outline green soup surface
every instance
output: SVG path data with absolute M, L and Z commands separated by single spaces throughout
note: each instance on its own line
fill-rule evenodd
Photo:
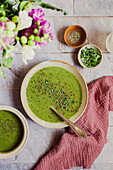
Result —
M 18 146 L 22 139 L 23 135 L 23 126 L 20 120 L 16 115 L 11 112 L 3 110 L 0 110 L 0 152 L 7 152 L 12 150 Z
M 67 70 L 63 68 L 55 66 L 50 66 L 39 70 L 32 76 L 28 84 L 26 91 L 26 95 L 28 104 L 30 109 L 34 114 L 35 115 L 42 120 L 53 123 L 58 123 L 63 121 L 50 109 L 50 106 L 54 107 L 54 108 L 67 118 L 69 119 L 79 110 L 82 100 L 82 90 L 79 81 L 74 74 Z

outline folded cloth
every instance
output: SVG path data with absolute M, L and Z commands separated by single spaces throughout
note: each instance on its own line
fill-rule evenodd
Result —
M 36 170 L 60 170 L 69 169 L 73 167 L 76 167 L 81 166 L 85 168 L 91 168 L 92 165 L 95 160 L 99 155 L 103 148 L 105 143 L 107 142 L 107 133 L 108 129 L 109 117 L 108 111 L 111 110 L 113 111 L 113 77 L 111 76 L 107 76 L 102 78 L 101 78 L 90 84 L 88 87 L 89 94 L 88 99 L 88 104 L 86 109 L 84 113 L 81 117 L 76 123 L 79 126 L 84 129 L 88 136 L 86 139 L 79 137 L 78 137 L 70 128 L 68 133 L 64 133 L 59 142 L 50 152 L 41 159 L 35 169 Z

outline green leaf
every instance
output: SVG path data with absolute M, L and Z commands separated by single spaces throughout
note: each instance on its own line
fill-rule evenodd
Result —
M 6 12 L 2 9 L 0 9 L 0 17 L 3 16 L 5 17 L 6 16 Z
M 23 1 L 32 2 L 39 5 L 40 4 L 42 0 L 19 0 L 19 2 L 25 2 Z
M 26 10 L 27 10 L 34 5 L 33 4 L 33 3 L 29 1 L 29 2 L 24 1 L 20 3 L 19 7 L 19 11 Z
M 13 7 L 14 5 L 14 3 L 8 0 L 6 0 L 6 3 L 9 3 L 7 4 Z
M 39 5 L 43 8 L 46 8 L 54 10 L 63 12 L 64 15 L 67 15 L 67 12 L 62 9 L 55 7 L 50 4 L 44 3 L 40 3 L 43 1 L 41 0 L 28 0 L 26 1 L 34 2 L 34 3 Z
M 54 10 L 63 12 L 64 15 L 67 15 L 67 12 L 59 8 L 57 8 L 49 4 L 45 3 L 40 3 L 39 5 L 44 8 L 46 8 Z
M 16 4 L 17 3 L 21 2 L 19 0 L 15 0 Z
M 28 0 L 26 1 L 34 2 L 34 3 L 39 5 L 40 4 L 42 0 Z
M 2 69 L 1 64 L 0 65 L 0 76 L 5 79 L 7 78 L 5 74 Z
M 12 57 L 10 57 L 6 59 L 4 57 L 2 61 L 3 62 L 3 66 L 7 68 L 11 68 L 12 64 Z
M 6 53 L 6 50 L 3 50 L 2 57 L 4 57 Z
M 13 3 L 15 2 L 10 2 L 10 0 L 3 0 L 5 1 L 1 0 L 0 1 L 0 8 L 1 12 L 0 16 L 5 16 L 11 20 L 12 17 L 18 14 L 18 11 L 14 8 L 13 8 L 15 4 Z M 2 11 L 3 11 L 3 12 L 2 13 Z

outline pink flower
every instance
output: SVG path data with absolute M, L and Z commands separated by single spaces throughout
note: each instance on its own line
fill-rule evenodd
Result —
M 42 10 L 41 8 L 37 9 L 31 9 L 33 10 L 29 13 L 29 17 L 30 15 L 37 23 L 38 21 L 38 20 L 42 19 L 40 18 L 44 19 L 45 15 Z
M 7 22 L 0 21 L 0 40 L 4 42 L 2 43 L 5 44 L 6 48 L 7 47 L 12 43 L 15 41 L 15 36 L 17 36 L 17 32 L 14 31 L 11 27 L 12 24 L 15 29 L 14 25 L 16 25 L 7 19 Z M 2 44 L 2 48 L 0 49 L 4 49 L 4 47 Z M 8 29 L 9 24 L 10 26 Z
M 39 45 L 41 47 L 43 45 L 47 45 L 49 41 L 50 42 L 52 39 L 53 41 L 53 31 L 52 31 L 50 23 L 46 20 L 45 19 L 45 15 L 42 10 L 41 8 L 37 9 L 32 9 L 32 10 L 29 14 L 29 16 L 33 18 L 31 27 L 28 28 L 23 30 L 24 31 L 20 31 L 20 35 L 22 36 L 26 36 L 28 41 L 27 41 L 26 45 L 30 45 L 29 44 L 31 45 L 35 43 L 35 45 Z M 29 37 L 31 36 L 32 35 L 34 36 L 34 40 L 33 38 L 32 43 Z

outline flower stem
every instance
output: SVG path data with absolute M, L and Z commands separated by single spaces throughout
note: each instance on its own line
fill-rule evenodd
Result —
M 7 50 L 7 48 L 5 44 L 2 40 L 0 40 L 0 44 L 4 47 L 5 50 Z

